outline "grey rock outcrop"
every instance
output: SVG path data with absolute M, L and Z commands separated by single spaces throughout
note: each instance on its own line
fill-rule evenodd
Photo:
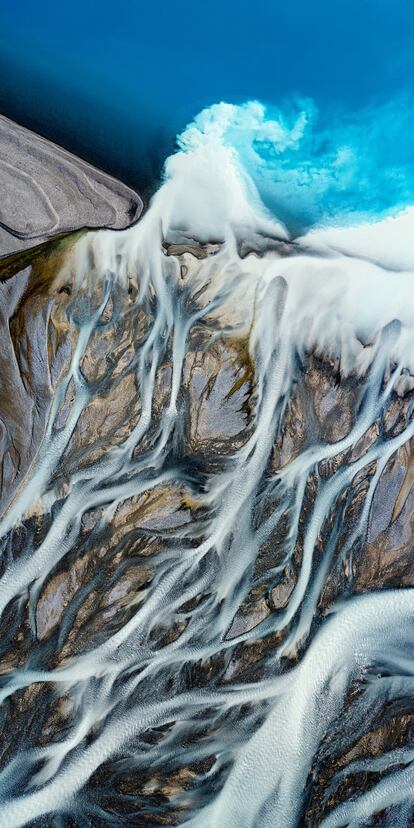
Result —
M 115 229 L 123 229 L 136 221 L 142 210 L 142 202 L 138 194 L 124 184 L 53 143 L 0 115 L 0 258 L 34 246 L 56 235 L 86 228 L 105 227 Z

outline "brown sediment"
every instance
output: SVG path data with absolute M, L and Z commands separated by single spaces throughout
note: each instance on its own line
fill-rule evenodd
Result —
M 36 274 L 34 278 L 39 284 L 52 281 L 57 273 L 59 261 L 62 262 L 65 252 L 75 244 L 88 231 L 80 230 L 62 234 L 58 234 L 51 239 L 47 240 L 25 250 L 19 251 L 0 258 L 0 282 L 5 282 L 29 266 L 31 266 Z M 43 270 L 45 275 L 41 276 Z
M 403 482 L 399 491 L 392 514 L 391 521 L 393 522 L 399 518 L 414 483 L 414 441 L 412 440 L 403 447 L 407 457 L 406 468 Z
M 1 305 L 1 354 L 2 398 L 0 404 L 0 426 L 2 433 L 2 473 L 0 477 L 0 510 L 5 511 L 35 459 L 44 431 L 53 394 L 59 379 L 68 369 L 76 336 L 66 315 L 65 307 L 68 300 L 67 294 L 58 293 L 60 286 L 59 275 L 71 253 L 75 239 L 67 240 L 44 245 L 42 250 L 37 250 L 26 268 L 17 272 L 5 281 L 0 281 Z M 16 257 L 16 267 L 22 267 L 22 260 L 27 261 L 27 252 Z M 0 263 L 0 278 L 4 273 L 4 263 Z
M 321 764 L 316 771 L 312 783 L 311 794 L 304 817 L 304 825 L 308 828 L 316 828 L 330 811 L 345 800 L 351 799 L 355 794 L 369 790 L 389 772 L 367 771 L 351 772 L 343 777 L 333 794 L 327 797 L 325 793 L 327 788 L 337 773 L 347 767 L 352 761 L 364 759 L 368 760 L 399 747 L 404 747 L 407 743 L 407 735 L 412 729 L 414 718 L 414 712 L 403 712 L 389 716 L 385 708 L 378 715 L 377 719 L 384 721 L 365 733 L 355 741 L 351 748 L 344 753 Z M 377 819 L 374 824 L 381 825 L 381 815 L 377 813 Z
M 93 650 L 121 630 L 145 601 L 163 555 L 171 555 L 172 565 L 191 549 L 193 540 L 207 537 L 211 475 L 222 470 L 253 433 L 256 401 L 255 365 L 246 330 L 239 336 L 227 333 L 223 320 L 209 313 L 189 338 L 178 402 L 178 456 L 182 466 L 180 480 L 158 484 L 144 494 L 130 495 L 126 486 L 124 500 L 106 513 L 106 505 L 83 513 L 79 535 L 71 549 L 45 578 L 30 614 L 29 597 L 6 608 L 6 620 L 21 614 L 11 648 L 0 656 L 0 671 L 4 676 L 27 663 L 35 640 L 41 649 L 43 669 L 68 666 L 77 655 Z M 261 633 L 262 622 L 283 617 L 302 565 L 305 539 L 318 493 L 341 469 L 358 461 L 382 436 L 382 424 L 378 419 L 354 445 L 309 470 L 297 531 L 292 538 L 292 508 L 288 503 L 277 527 L 259 549 L 244 598 L 230 624 L 222 650 L 177 667 L 184 688 L 205 688 L 267 679 L 272 658 L 291 630 Z M 343 511 L 338 543 L 314 613 L 317 623 L 344 593 L 413 584 L 411 518 L 414 478 L 411 445 L 399 450 L 386 467 L 373 502 L 368 530 L 358 547 L 342 555 L 349 537 L 358 524 L 376 464 L 368 464 L 337 497 L 321 525 L 313 553 L 314 572 L 322 565 L 338 509 Z M 108 299 L 101 316 L 102 326 L 91 338 L 80 366 L 84 378 L 95 390 L 81 414 L 52 481 L 54 495 L 63 503 L 70 491 L 72 471 L 86 471 L 129 437 L 141 418 L 140 388 L 136 376 L 137 353 L 154 320 L 142 310 L 128 313 L 132 300 L 127 288 L 117 284 L 116 299 L 122 309 L 118 322 L 115 298 Z M 73 300 L 69 248 L 56 247 L 39 255 L 19 296 L 8 334 L 10 357 L 17 351 L 24 417 L 21 429 L 29 430 L 26 397 L 49 401 L 68 364 L 76 333 L 65 310 Z M 310 445 L 331 445 L 347 436 L 355 422 L 360 380 L 351 376 L 337 383 L 335 362 L 310 355 L 304 358 L 262 481 L 284 469 Z M 323 794 L 335 771 L 359 756 L 372 755 L 401 743 L 403 729 L 412 720 L 400 715 L 371 729 L 331 763 L 315 762 L 305 825 L 316 825 L 326 810 L 357 790 L 368 787 L 373 778 L 347 779 L 326 804 Z M 174 802 L 199 780 L 200 767 L 184 765 L 147 770 L 118 780 L 123 790 L 146 798 L 150 810 L 153 796 L 169 808 L 168 816 L 151 813 L 152 824 L 180 824 L 185 800 Z M 130 450 L 134 461 L 140 461 L 156 441 L 170 401 L 172 366 L 171 343 L 167 343 L 156 377 L 151 424 L 141 442 Z M 151 623 L 146 644 L 155 652 L 177 641 L 190 624 L 183 614 L 203 610 L 204 593 L 197 594 L 171 614 L 162 605 Z M 31 548 L 38 549 L 50 527 L 47 499 L 34 503 L 13 536 L 11 553 L 18 559 L 24 547 L 24 535 L 36 538 Z M 34 685 L 16 695 L 5 722 L 13 736 L 12 717 L 25 722 L 41 693 Z M 62 710 L 52 704 L 38 741 L 52 739 L 64 732 L 67 710 L 62 701 Z M 104 300 L 102 284 L 85 284 L 78 290 L 76 301 L 95 311 Z M 24 342 L 31 325 L 43 326 L 41 373 L 30 362 L 31 343 Z M 389 435 L 399 429 L 404 400 L 393 397 L 384 422 Z M 64 426 L 74 403 L 75 385 L 70 383 L 53 429 L 56 435 Z M 279 504 L 277 488 L 260 509 L 254 529 L 259 528 Z M 294 667 L 308 642 L 300 642 L 278 666 L 281 671 Z M 167 249 L 169 255 L 204 257 L 175 243 Z M 154 745 L 163 739 L 158 729 L 152 728 L 142 734 L 142 740 Z M 47 405 L 33 438 L 35 446 L 40 442 L 47 416 Z M 253 640 L 231 645 L 232 638 L 257 629 Z M 10 457 L 23 473 L 26 467 L 16 458 L 16 439 Z M 194 292 L 192 303 L 209 302 L 204 293 Z M 388 512 L 383 526 L 382 486 L 385 491 Z M 283 560 L 288 539 L 292 541 L 290 560 Z M 112 813 L 119 816 L 119 803 L 111 803 Z M 130 467 L 123 482 L 134 477 Z M 100 770 L 90 784 L 102 779 Z
M 252 367 L 249 361 L 246 368 L 246 345 L 222 338 L 203 351 L 190 350 L 186 356 L 183 372 L 183 388 L 189 399 L 189 437 L 191 446 L 199 451 L 203 445 L 207 450 L 211 444 L 211 450 L 226 453 L 230 451 L 229 439 L 238 445 L 246 440 L 250 434 L 252 386 Z
M 219 249 L 222 243 L 222 242 L 195 243 L 187 242 L 176 243 L 165 240 L 163 246 L 165 253 L 169 256 L 181 257 L 186 254 L 189 254 L 197 259 L 201 260 L 215 254 Z

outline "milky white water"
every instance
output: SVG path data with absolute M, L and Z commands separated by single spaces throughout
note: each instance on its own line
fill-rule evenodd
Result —
M 314 229 L 295 240 L 262 206 L 255 184 L 214 125 L 202 135 L 187 133 L 181 150 L 167 161 L 165 180 L 142 220 L 127 232 L 91 232 L 77 242 L 58 278 L 75 280 L 68 311 L 78 335 L 68 371 L 56 389 L 47 428 L 34 465 L 0 524 L 5 564 L 0 584 L 0 613 L 27 614 L 34 639 L 26 661 L 2 676 L 0 695 L 5 709 L 24 688 L 41 684 L 40 706 L 62 697 L 72 706 L 69 723 L 46 744 L 28 743 L 9 752 L 0 772 L 0 826 L 157 824 L 161 812 L 168 823 L 207 828 L 293 828 L 302 824 L 317 752 L 339 750 L 339 742 L 368 727 L 383 703 L 413 698 L 413 589 L 376 589 L 375 580 L 366 594 L 354 595 L 351 558 L 363 552 L 376 487 L 388 462 L 414 437 L 411 397 L 414 369 L 414 293 L 413 210 L 353 227 Z M 98 530 L 104 531 L 124 502 L 178 483 L 203 503 L 204 518 L 166 532 L 142 600 L 132 601 L 129 617 L 120 627 L 54 667 L 50 646 L 36 639 L 36 602 L 50 574 L 80 543 L 82 520 L 99 508 Z M 220 445 L 220 463 L 186 467 L 183 389 L 186 359 L 199 335 L 199 351 L 214 342 L 245 342 L 254 370 L 251 423 L 243 441 Z M 56 482 L 66 449 L 83 411 L 104 387 L 86 380 L 81 365 L 93 337 L 103 335 L 102 316 L 110 298 L 114 309 L 106 328 L 143 314 L 148 323 L 136 348 L 133 367 L 140 394 L 140 415 L 120 439 L 98 458 L 69 469 L 63 494 Z M 352 377 L 356 391 L 355 415 L 348 431 L 328 442 L 315 433 L 289 461 L 275 468 L 273 452 L 310 352 L 329 362 L 341 382 Z M 394 756 L 360 760 L 360 771 L 381 770 L 381 776 L 353 797 L 325 809 L 323 827 L 368 825 L 373 814 L 385 811 L 385 825 L 412 825 L 413 749 L 407 741 Z M 173 771 L 199 762 L 194 786 L 172 791 L 173 822 L 167 802 L 149 802 L 114 789 L 117 772 L 139 775 L 150 768 Z M 286 604 L 243 627 L 239 611 L 249 594 L 263 579 L 254 564 L 265 547 L 272 549 L 271 590 L 280 585 L 288 569 L 296 574 Z M 53 516 L 43 540 L 29 544 L 20 556 L 7 556 L 7 541 L 33 507 Z M 231 679 L 231 670 L 241 653 L 268 641 L 259 672 Z M 396 399 L 403 412 L 400 430 L 379 428 L 364 452 L 354 450 L 372 426 L 380 422 Z M 321 600 L 323 588 L 340 561 L 347 585 L 328 605 Z M 157 408 L 157 378 L 166 362 L 170 365 L 163 411 Z M 74 388 L 72 409 L 62 429 L 55 426 L 69 383 Z M 165 245 L 191 245 L 210 242 L 209 255 L 201 259 Z M 362 507 L 351 522 L 347 512 L 360 485 L 365 485 Z M 204 682 L 192 680 L 192 670 L 209 659 L 214 668 Z M 102 765 L 108 769 L 100 796 L 89 781 Z M 61 645 L 73 619 L 69 603 L 59 637 Z M 165 641 L 160 632 L 182 621 L 178 634 Z M 150 729 L 168 726 L 154 742 L 143 738 Z M 333 793 L 347 773 L 344 769 L 330 782 Z M 105 804 L 113 785 L 118 811 Z M 347 737 L 339 734 L 341 717 L 345 717 Z M 348 693 L 357 686 L 359 695 L 351 702 Z

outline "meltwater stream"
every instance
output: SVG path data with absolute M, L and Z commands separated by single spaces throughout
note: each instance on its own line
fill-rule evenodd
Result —
M 88 233 L 68 246 L 64 256 L 40 263 L 47 277 L 19 272 L 0 287 L 13 306 L 10 334 L 24 387 L 50 399 L 41 442 L 23 479 L 7 498 L 0 524 L 2 563 L 0 584 L 2 745 L 0 779 L 0 826 L 189 825 L 201 828 L 260 828 L 369 825 L 410 826 L 413 820 L 414 596 L 410 566 L 414 420 L 414 259 L 410 243 L 412 211 L 355 228 L 315 230 L 293 240 L 262 204 L 258 188 L 212 118 L 213 127 L 200 142 L 188 131 L 177 154 L 167 161 L 165 180 L 143 219 L 129 231 Z M 37 334 L 25 339 L 20 321 L 37 318 Z

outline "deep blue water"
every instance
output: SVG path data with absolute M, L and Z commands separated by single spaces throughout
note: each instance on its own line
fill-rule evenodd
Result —
M 328 132 L 334 108 L 351 116 L 362 109 L 386 103 L 402 92 L 410 96 L 414 87 L 414 4 L 409 0 L 301 0 L 285 3 L 269 0 L 144 0 L 59 0 L 20 0 L 16 3 L 0 0 L 0 111 L 71 149 L 148 193 L 158 178 L 163 160 L 173 147 L 175 134 L 205 106 L 223 100 L 235 103 L 254 98 L 278 106 L 295 96 L 312 98 L 319 112 L 317 127 Z M 385 137 L 382 152 L 391 156 L 396 150 L 394 133 L 387 152 Z

